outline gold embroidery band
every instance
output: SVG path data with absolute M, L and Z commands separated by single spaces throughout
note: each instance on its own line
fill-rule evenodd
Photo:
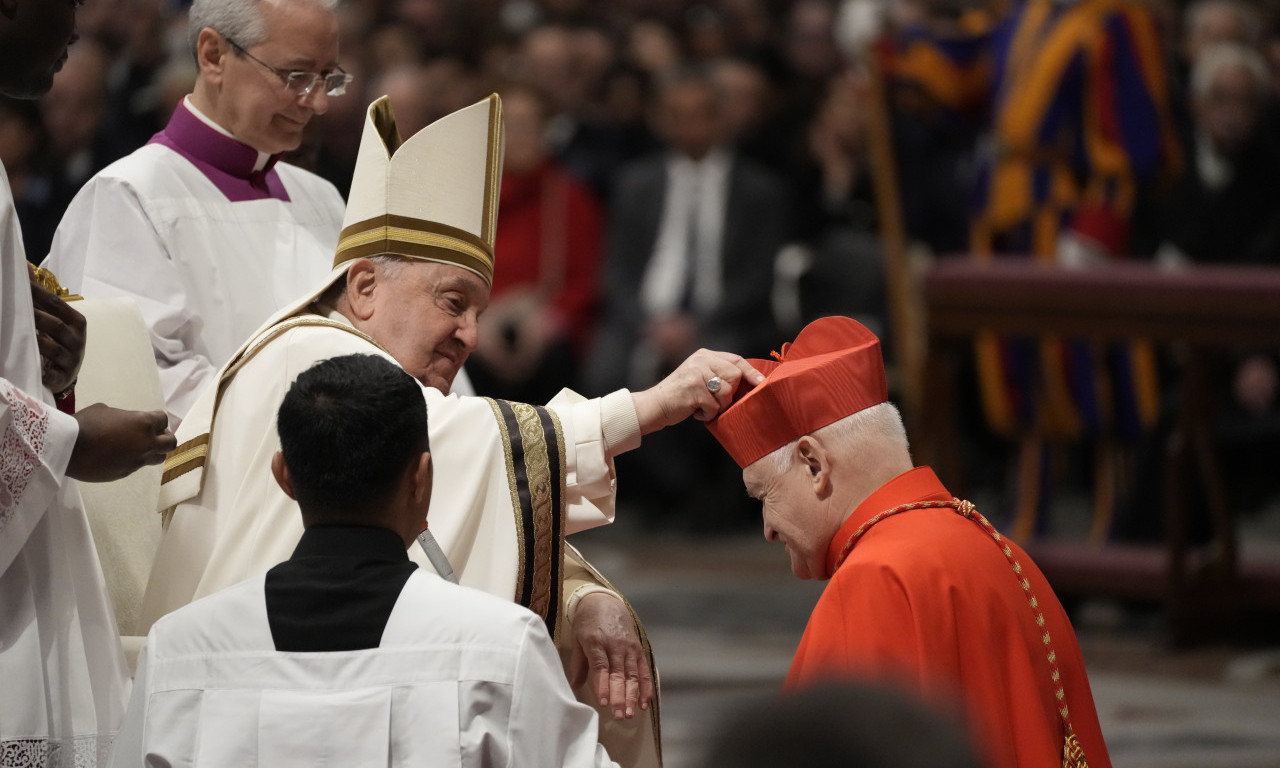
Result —
M 205 433 L 182 444 L 169 453 L 164 462 L 161 483 L 166 483 L 204 465 L 208 454 L 210 439 L 209 433 Z
M 543 407 L 490 399 L 490 404 L 502 433 L 517 534 L 518 563 L 515 600 L 543 618 L 550 633 L 555 636 L 561 603 L 564 515 L 564 454 L 562 429 L 555 414 Z
M 436 222 L 388 213 L 345 227 L 341 234 L 335 257 L 335 266 L 350 260 L 389 253 L 455 264 L 476 272 L 488 283 L 492 282 L 494 258 L 492 247 L 484 240 L 466 231 Z

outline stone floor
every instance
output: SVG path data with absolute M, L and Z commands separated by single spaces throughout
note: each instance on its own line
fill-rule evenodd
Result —
M 613 526 L 576 535 L 573 540 L 629 597 L 647 624 L 661 669 L 664 750 L 667 768 L 700 767 L 705 736 L 736 705 L 777 692 L 809 613 L 823 586 L 791 577 L 782 547 L 766 543 L 757 533 L 695 538 L 655 534 L 621 521 Z M 1271 642 L 1228 642 L 1177 651 L 1169 649 L 1158 609 L 1126 607 L 1096 599 L 1083 602 L 1074 615 L 1111 759 L 1115 768 L 1192 768 L 1280 768 L 1280 631 Z M 1268 529 L 1262 543 L 1273 541 Z

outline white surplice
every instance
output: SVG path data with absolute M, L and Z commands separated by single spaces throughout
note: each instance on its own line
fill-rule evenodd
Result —
M 459 768 L 487 766 L 615 766 L 596 739 L 596 712 L 574 700 L 545 627 L 533 613 L 510 602 L 452 584 L 420 569 L 404 584 L 377 649 L 318 653 L 276 652 L 267 616 L 262 576 L 198 601 L 164 618 L 152 628 L 140 660 L 133 698 L 116 746 L 112 765 L 220 766 L 288 768 L 292 766 L 413 766 Z
M 64 474 L 79 430 L 74 419 L 56 410 L 50 393 L 43 387 L 25 257 L 7 176 L 0 167 L 0 393 L 0 766 L 92 766 L 104 763 L 127 697 L 128 681 L 124 657 L 77 485 Z
M 138 303 L 152 339 L 171 426 L 176 426 L 220 367 L 265 320 L 314 285 L 331 269 L 345 206 L 334 186 L 313 173 L 280 162 L 273 167 L 287 198 L 235 199 L 214 181 L 215 174 L 167 145 L 152 142 L 108 166 L 86 183 L 67 208 L 44 263 L 67 288 L 88 298 L 133 297 Z M 184 119 L 187 132 L 180 138 L 196 152 L 210 151 L 206 145 L 234 140 L 194 124 L 190 106 L 181 106 L 166 131 Z
M 347 354 L 377 354 L 395 362 L 383 349 L 357 334 L 329 326 L 303 325 L 290 328 L 251 355 L 223 388 L 209 387 L 178 431 L 179 447 L 206 432 L 212 434 L 204 466 L 163 484 L 160 507 L 174 512 L 159 546 L 142 608 L 142 627 L 191 601 L 266 571 L 289 557 L 304 530 L 297 505 L 279 489 L 270 471 L 270 460 L 280 446 L 275 424 L 277 410 L 294 378 L 320 360 Z M 511 600 L 516 592 L 519 542 L 503 439 L 487 399 L 444 394 L 424 386 L 435 475 L 428 522 L 462 584 Z M 615 485 L 613 456 L 639 444 L 639 428 L 630 394 L 623 389 L 603 398 L 587 400 L 566 390 L 548 405 L 559 415 L 564 434 L 566 489 L 565 535 L 612 521 Z M 422 567 L 432 568 L 417 546 L 409 552 Z M 329 310 L 326 320 L 351 326 L 343 316 Z

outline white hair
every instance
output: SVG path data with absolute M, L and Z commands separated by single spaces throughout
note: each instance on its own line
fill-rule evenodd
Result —
M 195 55 L 199 34 L 203 29 L 210 28 L 246 49 L 260 44 L 266 40 L 266 31 L 262 8 L 263 0 L 193 0 L 188 13 L 188 43 L 190 51 Z M 306 0 L 332 12 L 341 0 Z
M 871 442 L 888 442 L 900 444 L 909 451 L 908 440 L 900 412 L 892 402 L 884 402 L 854 413 L 810 433 L 830 445 L 835 452 L 852 456 L 862 450 Z M 797 438 L 767 455 L 763 460 L 770 462 L 776 474 L 782 474 L 793 466 Z
M 1191 77 L 1192 94 L 1203 97 L 1212 88 L 1215 78 L 1221 70 L 1233 67 L 1244 68 L 1253 78 L 1258 96 L 1264 96 L 1270 85 L 1270 77 L 1267 65 L 1260 53 L 1252 48 L 1235 43 L 1221 43 L 1208 48 L 1195 64 Z
M 396 254 L 384 253 L 369 258 L 370 261 L 377 265 L 384 279 L 393 280 L 398 278 L 407 264 L 417 260 Z
M 367 259 L 376 265 L 383 279 L 395 280 L 399 277 L 406 264 L 413 260 L 407 257 L 388 253 L 371 256 Z M 319 303 L 331 307 L 336 306 L 340 297 L 347 291 L 347 276 L 345 273 L 321 293 L 318 299 Z

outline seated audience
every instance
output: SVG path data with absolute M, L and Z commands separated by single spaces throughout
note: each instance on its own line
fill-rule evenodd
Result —
M 583 380 L 589 393 L 604 393 L 623 386 L 647 387 L 662 379 L 697 349 L 757 349 L 777 341 L 771 303 L 775 260 L 788 231 L 785 186 L 774 176 L 722 143 L 721 100 L 710 77 L 702 71 L 683 71 L 663 82 L 656 97 L 656 118 L 667 149 L 631 163 L 622 170 L 614 193 L 603 272 L 602 315 Z M 635 495 L 657 514 L 668 512 L 675 520 L 715 529 L 748 523 L 750 514 L 736 485 L 736 471 L 696 425 L 683 425 L 656 436 L 626 459 L 638 480 Z
M 546 137 L 548 106 L 533 88 L 516 86 L 503 90 L 506 143 L 494 250 L 502 255 L 503 268 L 495 273 L 489 308 L 479 320 L 479 344 L 466 366 L 477 391 L 483 395 L 529 402 L 547 402 L 574 377 L 594 328 L 603 233 L 602 211 L 589 189 L 549 155 Z

